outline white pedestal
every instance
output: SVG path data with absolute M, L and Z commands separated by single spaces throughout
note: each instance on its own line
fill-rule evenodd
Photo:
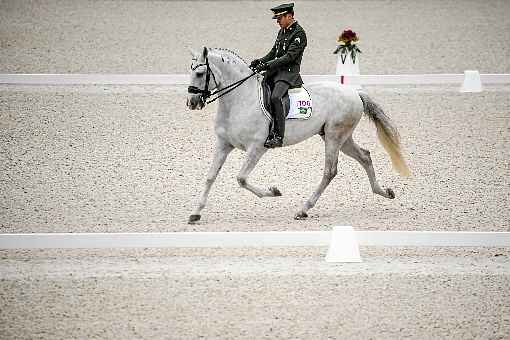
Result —
M 358 89 L 361 89 L 359 78 L 357 77 L 350 77 L 353 75 L 358 76 L 360 75 L 359 62 L 359 55 L 357 55 L 355 63 L 353 63 L 351 54 L 349 51 L 345 57 L 344 62 L 342 62 L 342 55 L 338 52 L 337 57 L 336 75 L 338 75 L 340 79 L 339 80 L 341 84 L 352 86 Z
M 331 239 L 330 244 L 326 258 L 325 257 L 326 262 L 362 262 L 360 254 L 358 241 L 354 229 L 350 226 L 335 226 L 331 234 Z
M 481 78 L 478 70 L 465 70 L 464 75 L 464 79 L 463 84 L 460 90 L 460 92 L 482 92 L 482 87 Z

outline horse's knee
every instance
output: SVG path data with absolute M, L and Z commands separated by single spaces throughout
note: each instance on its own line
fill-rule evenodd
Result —
M 245 177 L 242 177 L 238 176 L 237 179 L 238 184 L 242 187 L 245 187 L 247 183 L 247 181 Z

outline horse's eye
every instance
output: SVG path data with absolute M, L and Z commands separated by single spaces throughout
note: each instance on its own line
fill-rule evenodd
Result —
M 196 76 L 199 78 L 203 76 L 203 72 L 199 72 L 201 73 L 196 73 Z

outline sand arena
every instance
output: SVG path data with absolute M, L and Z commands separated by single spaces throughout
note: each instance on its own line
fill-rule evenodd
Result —
M 293 215 L 322 178 L 323 144 L 318 136 L 294 147 L 268 152 L 254 171 L 250 181 L 262 186 L 277 185 L 284 195 L 276 199 L 260 199 L 238 187 L 235 177 L 243 161 L 243 152 L 233 151 L 214 185 L 200 224 L 191 226 L 186 223 L 199 197 L 212 156 L 215 104 L 198 113 L 185 108 L 186 88 L 181 86 L 0 86 L 0 232 L 84 232 L 325 230 L 336 224 L 348 224 L 360 229 L 509 231 L 510 87 L 487 85 L 482 93 L 459 93 L 457 86 L 371 86 L 365 88 L 396 122 L 413 176 L 405 179 L 394 173 L 369 121 L 364 117 L 353 135 L 359 144 L 370 151 L 380 183 L 396 191 L 395 201 L 373 195 L 362 167 L 341 155 L 338 174 L 305 221 L 294 221 Z M 236 251 L 164 250 L 66 251 L 1 251 L 0 333 L 6 338 L 203 338 L 377 338 L 398 337 L 505 338 L 510 332 L 508 251 L 503 249 L 365 249 L 367 266 L 354 270 L 345 266 L 327 267 L 322 263 L 322 249 Z M 269 50 L 277 30 L 267 10 L 274 2 L 193 1 L 35 2 L 0 2 L 0 60 L 3 73 L 188 73 L 190 58 L 187 47 L 198 49 L 204 45 L 231 48 L 249 61 Z M 302 67 L 302 74 L 333 74 L 337 34 L 348 25 L 360 34 L 362 74 L 461 73 L 466 69 L 477 69 L 482 73 L 510 73 L 509 3 L 504 1 L 397 2 L 381 1 L 301 1 L 296 4 L 296 17 L 307 31 L 309 42 Z

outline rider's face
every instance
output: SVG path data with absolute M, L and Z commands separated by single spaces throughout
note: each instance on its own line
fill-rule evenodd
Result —
M 287 28 L 290 24 L 292 22 L 293 16 L 290 14 L 285 14 L 278 16 L 276 20 L 278 21 L 277 22 L 281 28 Z

